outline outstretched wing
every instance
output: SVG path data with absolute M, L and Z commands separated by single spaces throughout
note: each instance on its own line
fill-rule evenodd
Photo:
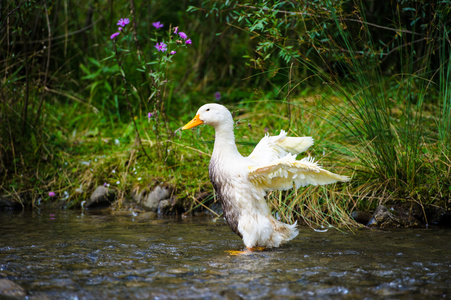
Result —
M 301 160 L 296 160 L 294 155 L 287 155 L 287 156 L 274 161 L 267 165 L 254 166 L 249 167 L 249 178 L 253 184 L 266 190 L 286 190 L 292 188 L 294 183 L 296 188 L 308 185 L 321 185 L 330 184 L 339 181 L 349 181 L 349 177 L 336 174 L 328 171 L 322 168 L 311 158 L 305 158 Z
M 282 158 L 290 154 L 296 155 L 307 150 L 311 146 L 313 145 L 313 137 L 287 137 L 286 132 L 282 129 L 278 136 L 271 136 L 267 135 L 263 137 L 254 149 L 252 153 L 248 156 L 251 160 L 260 164 L 269 164 L 274 161 Z

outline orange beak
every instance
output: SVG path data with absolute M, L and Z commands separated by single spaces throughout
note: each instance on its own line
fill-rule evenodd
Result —
M 184 130 L 192 128 L 197 126 L 200 125 L 204 124 L 204 123 L 201 119 L 200 121 L 199 115 L 196 115 L 192 120 L 182 127 L 182 130 Z

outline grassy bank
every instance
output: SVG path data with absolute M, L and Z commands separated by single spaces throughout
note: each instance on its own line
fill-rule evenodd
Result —
M 206 126 L 190 131 L 173 133 L 196 113 L 197 107 L 193 105 L 182 117 L 171 119 L 169 126 L 172 135 L 164 136 L 157 146 L 157 139 L 152 128 L 154 120 L 145 116 L 136 118 L 141 138 L 141 148 L 132 122 L 116 124 L 114 128 L 105 125 L 101 118 L 94 119 L 81 130 L 74 130 L 58 137 L 54 150 L 55 155 L 48 164 L 45 160 L 30 169 L 18 163 L 18 173 L 5 180 L 3 194 L 37 207 L 46 202 L 58 206 L 77 208 L 89 197 L 98 185 L 107 185 L 118 193 L 115 209 L 128 209 L 133 191 L 161 184 L 170 184 L 174 189 L 174 196 L 192 203 L 191 209 L 203 208 L 202 200 L 211 205 L 211 196 L 203 200 L 197 197 L 204 192 L 214 194 L 208 178 L 208 165 L 213 146 L 214 129 Z M 344 122 L 339 122 L 333 117 L 342 112 L 343 106 L 335 94 L 327 94 L 327 90 L 319 93 L 313 89 L 293 98 L 288 107 L 286 102 L 262 98 L 252 99 L 255 95 L 234 105 L 228 105 L 237 121 L 236 136 L 240 152 L 245 155 L 250 153 L 259 139 L 267 133 L 274 135 L 283 129 L 293 136 L 313 136 L 315 145 L 305 154 L 313 157 L 328 170 L 353 177 L 350 183 L 321 187 L 308 187 L 293 191 L 270 193 L 268 199 L 273 211 L 283 219 L 291 221 L 297 220 L 310 225 L 354 225 L 349 213 L 356 210 L 372 211 L 379 204 L 412 202 L 425 206 L 432 205 L 446 208 L 449 200 L 449 186 L 439 183 L 450 179 L 446 161 L 440 166 L 440 160 L 431 158 L 433 149 L 438 149 L 435 141 L 423 145 L 429 152 L 422 152 L 419 164 L 425 166 L 434 164 L 436 171 L 443 167 L 441 172 L 416 185 L 412 191 L 406 184 L 392 185 L 396 178 L 382 179 L 376 168 L 368 167 L 363 158 L 370 155 L 369 145 L 355 140 L 343 131 Z M 64 120 L 73 120 L 78 112 L 72 108 L 51 106 L 61 114 L 56 122 L 65 127 Z M 428 125 L 433 127 L 433 113 L 424 112 L 424 118 L 430 120 Z M 165 154 L 161 157 L 158 149 L 165 149 Z M 286 113 L 289 108 L 292 122 Z M 55 196 L 50 197 L 48 192 L 54 192 Z
M 80 207 L 81 202 L 88 198 L 97 186 L 106 185 L 117 191 L 118 198 L 115 208 L 120 209 L 126 207 L 133 190 L 137 190 L 160 183 L 173 185 L 176 197 L 193 200 L 193 209 L 203 205 L 195 199 L 197 195 L 203 192 L 214 193 L 208 178 L 208 165 L 213 146 L 214 136 L 213 128 L 205 126 L 192 131 L 179 132 L 163 137 L 157 146 L 157 139 L 152 128 L 154 120 L 144 116 L 135 120 L 138 125 L 142 146 L 140 146 L 132 122 L 116 124 L 115 128 L 106 127 L 102 119 L 91 118 L 90 123 L 58 137 L 58 149 L 50 163 L 42 162 L 33 168 L 28 169 L 23 165 L 17 164 L 18 173 L 9 180 L 5 180 L 5 186 L 10 186 L 2 193 L 23 202 L 25 193 L 28 204 L 39 208 L 41 203 L 48 202 L 72 208 Z M 291 126 L 286 114 L 286 103 L 269 99 L 244 100 L 236 105 L 228 105 L 237 121 L 236 132 L 237 142 L 240 152 L 245 155 L 250 153 L 255 145 L 267 133 L 275 136 L 282 128 L 294 136 L 312 135 L 315 140 L 315 145 L 308 154 L 316 158 L 325 167 L 338 173 L 352 175 L 355 167 L 351 164 L 353 159 L 345 145 L 341 145 L 333 125 L 324 119 L 318 106 L 321 96 L 312 94 L 301 97 L 292 103 L 292 118 L 298 122 Z M 289 220 L 304 218 L 307 223 L 317 223 L 326 218 L 332 223 L 340 223 L 340 219 L 350 222 L 347 213 L 348 205 L 340 205 L 337 201 L 344 203 L 349 200 L 344 186 L 326 188 L 314 187 L 292 192 L 271 193 L 269 201 L 282 218 Z M 51 107 L 61 115 L 55 122 L 66 128 L 65 120 L 87 119 L 87 116 L 78 116 L 79 110 L 68 107 Z M 170 132 L 173 133 L 193 116 L 198 108 L 193 105 L 181 118 L 172 119 L 169 123 Z M 164 149 L 165 153 L 161 158 L 158 149 Z M 323 215 L 323 207 L 328 209 L 327 215 Z M 54 192 L 55 196 L 50 197 L 48 192 Z M 40 182 L 36 189 L 36 182 Z

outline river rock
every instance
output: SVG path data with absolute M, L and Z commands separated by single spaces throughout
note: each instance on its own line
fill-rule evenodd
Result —
M 144 220 L 152 220 L 157 219 L 158 215 L 157 213 L 153 212 L 143 212 L 138 214 L 137 219 Z
M 160 185 L 156 185 L 151 191 L 148 187 L 144 189 L 139 192 L 135 191 L 132 195 L 132 198 L 144 208 L 145 210 L 157 212 L 158 210 L 160 201 L 169 199 L 171 194 L 171 190 L 167 187 Z
M 409 201 L 410 202 L 398 203 L 391 205 L 390 210 L 396 213 L 397 218 L 404 227 L 421 227 L 426 225 L 426 221 L 424 211 L 422 207 L 416 203 Z
M 12 297 L 17 298 L 26 296 L 26 292 L 25 291 L 22 287 L 15 283 L 7 279 L 0 279 L 0 298 L 7 297 Z
M 391 212 L 390 213 L 389 209 L 382 205 L 379 205 L 376 209 L 371 217 L 371 218 L 367 225 L 369 227 L 399 227 L 401 224 L 400 220 Z
M 0 210 L 4 211 L 23 210 L 23 207 L 21 203 L 11 197 L 7 196 L 0 196 Z
M 362 211 L 354 211 L 351 213 L 351 217 L 358 223 L 366 225 L 370 220 L 372 216 L 370 213 Z
M 438 225 L 442 226 L 451 227 L 451 211 L 446 211 L 441 215 L 439 220 Z
M 161 200 L 158 205 L 158 214 L 168 214 L 170 212 L 171 204 L 170 200 L 166 199 L 165 200 Z
M 436 225 L 440 226 L 451 227 L 451 211 L 447 211 L 443 208 L 434 206 L 428 206 L 430 207 L 425 207 L 425 213 L 427 217 L 427 221 L 428 225 Z
M 114 191 L 115 190 L 111 190 L 104 186 L 98 186 L 93 193 L 90 198 L 85 205 L 86 208 L 105 208 L 110 206 L 115 199 L 116 195 Z

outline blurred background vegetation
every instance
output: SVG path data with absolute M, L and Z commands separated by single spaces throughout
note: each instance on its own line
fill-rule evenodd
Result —
M 202 128 L 193 132 L 173 133 L 188 121 L 202 104 L 215 101 L 229 106 L 237 120 L 237 140 L 243 153 L 247 153 L 266 132 L 277 134 L 280 129 L 289 130 L 291 135 L 312 135 L 316 143 L 310 154 L 334 172 L 353 176 L 351 183 L 330 188 L 311 187 L 297 192 L 272 194 L 269 200 L 285 219 L 301 218 L 307 222 L 349 223 L 347 214 L 354 209 L 373 209 L 375 205 L 387 202 L 411 202 L 422 206 L 432 205 L 448 209 L 451 195 L 451 1 L 390 0 L 382 5 L 375 1 L 151 1 L 130 0 L 118 1 L 17 1 L 2 2 L 0 9 L 1 66 L 0 119 L 0 194 L 12 197 L 24 205 L 35 206 L 49 200 L 62 200 L 65 206 L 76 207 L 99 185 L 105 184 L 118 190 L 120 200 L 126 199 L 134 188 L 158 181 L 173 183 L 179 196 L 194 200 L 197 193 L 212 190 L 208 182 L 207 167 L 213 139 L 212 129 Z M 164 79 L 156 85 L 153 75 L 158 57 L 155 50 L 156 30 L 151 24 L 157 21 L 163 23 L 165 32 L 176 26 L 192 39 L 192 44 L 173 56 L 164 71 Z M 114 54 L 114 42 L 109 36 L 117 30 L 119 18 L 130 18 L 127 35 L 117 40 L 121 58 Z M 55 198 L 48 196 L 49 191 L 57 193 Z

